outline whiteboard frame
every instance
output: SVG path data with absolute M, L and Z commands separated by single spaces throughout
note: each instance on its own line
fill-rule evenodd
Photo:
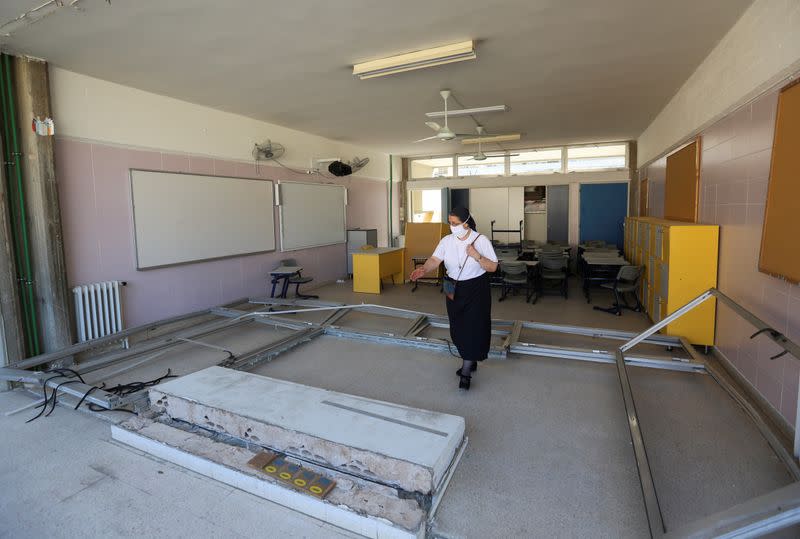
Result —
M 230 179 L 254 181 L 272 184 L 271 187 L 273 198 L 272 210 L 274 219 L 274 209 L 276 205 L 275 190 L 276 181 L 267 179 L 261 179 L 233 176 L 221 176 L 214 174 L 203 174 L 187 172 L 177 172 L 154 169 L 136 168 L 129 168 L 129 189 L 133 238 L 134 256 L 136 260 L 136 271 L 147 271 L 177 266 L 181 266 L 190 264 L 241 257 L 274 252 L 277 252 L 277 241 L 272 242 L 276 246 L 272 249 L 207 258 L 198 259 L 154 266 L 141 267 L 139 257 L 138 240 L 136 230 L 136 216 L 133 186 L 133 172 L 148 172 L 190 176 L 210 177 L 224 179 Z M 273 226 L 273 236 L 275 236 L 275 231 Z
M 347 214 L 348 198 L 347 187 L 341 184 L 313 182 L 302 182 L 279 180 L 276 185 L 276 196 L 274 198 L 279 209 L 279 229 L 278 234 L 280 238 L 280 248 L 281 252 L 290 252 L 333 245 L 347 244 Z M 279 189 L 281 184 L 298 184 L 318 186 L 334 186 L 342 189 L 344 196 L 343 226 L 344 236 L 343 240 L 339 241 L 291 248 L 285 248 L 284 243 L 284 209 L 283 196 Z

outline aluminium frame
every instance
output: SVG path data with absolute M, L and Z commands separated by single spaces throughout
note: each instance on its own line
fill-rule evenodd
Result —
M 575 326 L 496 319 L 492 321 L 492 335 L 502 338 L 502 345 L 492 345 L 490 357 L 507 360 L 509 353 L 614 364 L 618 375 L 646 511 L 652 537 L 752 537 L 800 523 L 800 483 L 795 483 L 668 533 L 661 512 L 627 370 L 632 366 L 710 375 L 749 415 L 796 481 L 800 481 L 800 469 L 796 459 L 800 454 L 800 429 L 795 429 L 793 454 L 744 393 L 728 380 L 719 367 L 703 358 L 685 338 L 656 334 L 660 330 L 707 300 L 714 298 L 721 301 L 758 329 L 755 335 L 764 333 L 786 352 L 800 359 L 800 347 L 717 289 L 713 287 L 641 333 Z M 45 372 L 26 370 L 36 367 L 62 366 L 68 360 L 81 375 L 150 353 L 189 343 L 204 345 L 198 338 L 249 323 L 256 323 L 292 330 L 292 334 L 238 356 L 212 345 L 228 356 L 217 364 L 229 368 L 247 370 L 264 361 L 270 361 L 287 350 L 322 335 L 446 352 L 451 348 L 447 340 L 420 335 L 429 328 L 450 328 L 447 316 L 370 304 L 352 305 L 312 300 L 253 299 L 249 303 L 269 306 L 269 312 L 239 310 L 232 307 L 247 301 L 241 300 L 222 306 L 172 318 L 17 362 L 0 370 L 0 379 L 52 388 L 75 397 L 82 397 L 92 386 L 76 383 L 58 386 L 65 378 L 50 378 Z M 519 341 L 523 328 L 625 341 L 615 350 L 595 350 L 544 345 Z M 341 319 L 353 311 L 409 320 L 406 328 L 394 333 L 355 329 L 340 325 Z M 193 327 L 175 329 L 158 337 L 135 343 L 129 348 L 105 352 L 76 363 L 77 356 L 168 324 L 187 322 L 194 317 L 213 317 Z M 145 390 L 122 397 L 95 389 L 85 400 L 110 410 L 137 403 L 146 396 Z M 625 355 L 639 343 L 683 348 L 692 359 Z M 287 319 L 286 314 L 321 311 L 327 315 L 321 323 Z

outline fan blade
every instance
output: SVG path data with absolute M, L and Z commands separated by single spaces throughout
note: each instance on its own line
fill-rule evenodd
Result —
M 424 142 L 425 141 L 438 139 L 438 137 L 436 136 L 431 136 L 433 137 L 429 137 L 414 141 L 414 143 Z
M 429 121 L 431 122 L 425 122 L 426 125 L 435 131 L 437 131 L 437 132 L 441 130 L 441 126 L 436 122 L 435 122 Z

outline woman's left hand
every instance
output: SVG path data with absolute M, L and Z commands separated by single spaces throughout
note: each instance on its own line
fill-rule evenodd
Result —
M 478 261 L 481 257 L 480 253 L 476 250 L 474 246 L 470 244 L 470 245 L 467 246 L 467 250 L 466 251 L 467 255 Z

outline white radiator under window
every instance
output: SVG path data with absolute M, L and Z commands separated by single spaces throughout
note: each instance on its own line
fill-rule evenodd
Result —
M 118 332 L 123 329 L 120 288 L 127 283 L 120 281 L 107 281 L 87 285 L 77 286 L 73 288 L 77 326 L 79 342 L 91 340 Z

